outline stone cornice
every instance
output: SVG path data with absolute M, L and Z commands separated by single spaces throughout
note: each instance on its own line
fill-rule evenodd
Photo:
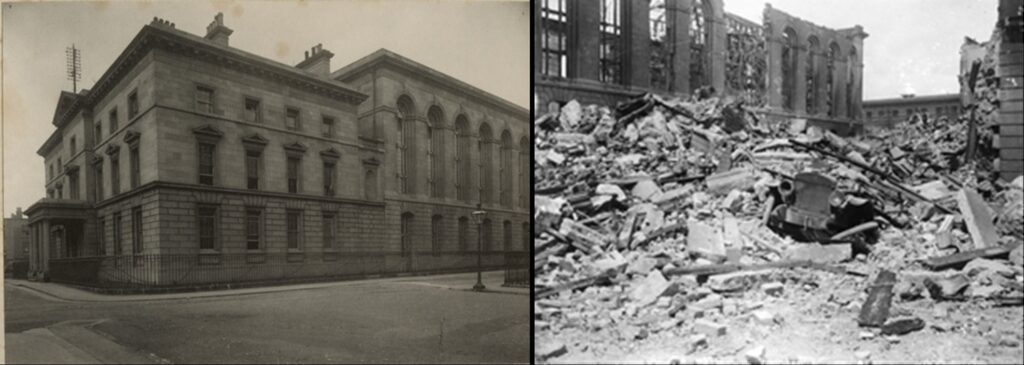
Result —
M 154 48 L 167 49 L 179 54 L 229 66 L 234 69 L 267 78 L 328 96 L 338 100 L 354 104 L 358 104 L 367 99 L 368 96 L 348 86 L 329 79 L 323 79 L 305 71 L 211 41 L 167 26 L 151 24 L 144 26 L 141 30 L 100 78 L 87 96 L 76 98 L 60 117 L 58 123 L 67 123 L 80 109 L 94 105 L 109 93 L 112 88 L 146 55 Z
M 525 121 L 529 119 L 529 111 L 525 108 L 512 103 L 502 98 L 412 60 L 386 49 L 382 48 L 338 70 L 331 73 L 331 78 L 339 81 L 370 72 L 380 66 L 392 66 L 397 69 L 408 72 L 414 77 L 428 81 L 434 84 L 451 90 L 461 96 L 478 101 L 510 114 L 515 119 L 521 119 Z

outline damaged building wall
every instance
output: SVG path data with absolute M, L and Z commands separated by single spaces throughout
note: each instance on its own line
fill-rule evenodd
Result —
M 1000 108 L 998 112 L 997 143 L 995 147 L 1000 150 L 1000 156 L 995 165 L 1004 180 L 1011 180 L 1024 174 L 1024 115 L 1022 115 L 1022 87 L 1024 87 L 1024 45 L 1022 23 L 1024 23 L 1024 0 L 1000 0 L 998 30 L 1003 35 L 997 46 L 998 63 L 996 67 L 996 74 L 1000 79 L 997 95 L 1000 102 Z
M 849 28 L 836 30 L 820 26 L 773 8 L 768 4 L 764 11 L 764 29 L 768 50 L 768 104 L 773 113 L 806 118 L 815 124 L 831 129 L 836 120 L 846 122 L 860 118 L 862 111 L 863 40 L 868 36 L 859 25 Z
M 725 12 L 722 0 L 611 0 L 589 1 L 544 0 L 535 3 L 534 62 L 535 104 L 542 113 L 558 110 L 551 108 L 574 99 L 583 104 L 609 105 L 649 91 L 664 94 L 688 96 L 695 90 L 708 86 L 725 95 L 742 98 L 748 105 L 769 107 L 775 115 L 809 118 L 813 124 L 821 120 L 829 130 L 845 126 L 860 115 L 863 40 L 867 35 L 860 26 L 837 30 L 821 27 L 766 6 L 762 25 Z

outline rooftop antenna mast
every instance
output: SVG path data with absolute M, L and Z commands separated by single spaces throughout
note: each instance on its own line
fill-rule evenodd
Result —
M 72 46 L 66 48 L 67 62 L 67 78 L 73 82 L 73 93 L 77 93 L 77 83 L 81 78 L 81 50 L 76 48 L 74 44 Z

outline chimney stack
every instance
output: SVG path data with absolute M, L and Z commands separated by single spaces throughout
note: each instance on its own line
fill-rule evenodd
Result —
M 305 59 L 294 67 L 316 74 L 316 75 L 323 77 L 330 77 L 330 59 L 334 56 L 331 52 L 323 49 L 321 43 L 304 52 Z
M 207 26 L 207 33 L 205 38 L 214 41 L 214 42 L 225 46 L 229 46 L 229 37 L 233 32 L 233 30 L 225 26 L 223 20 L 223 13 L 218 12 L 213 21 Z

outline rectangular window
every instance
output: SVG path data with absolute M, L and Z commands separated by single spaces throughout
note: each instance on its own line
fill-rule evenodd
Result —
M 94 169 L 95 167 L 95 179 L 96 177 L 95 192 L 96 200 L 98 201 L 103 199 L 103 166 L 102 162 L 100 162 L 95 164 Z
M 300 249 L 300 229 L 301 211 L 288 210 L 286 214 L 286 221 L 287 243 L 289 249 Z
M 214 107 L 213 103 L 214 99 L 214 90 L 208 87 L 202 86 L 197 86 L 196 89 L 195 99 L 196 101 L 196 111 L 203 113 L 208 113 L 212 114 L 214 111 Z
M 249 208 L 246 212 L 246 234 L 247 250 L 256 250 L 260 249 L 260 233 L 261 211 L 262 210 Z
M 541 45 L 542 53 L 540 66 L 542 75 L 567 78 L 567 45 L 566 0 L 542 0 L 541 30 Z
M 95 126 L 94 141 L 94 147 L 100 144 L 102 140 L 102 123 L 99 121 L 97 121 Z
M 260 167 L 261 153 L 257 151 L 246 151 L 246 165 L 247 187 L 248 189 L 255 190 L 259 189 L 259 179 L 260 173 L 259 169 Z
M 331 162 L 324 162 L 323 166 L 324 192 L 325 196 L 334 196 L 335 192 L 334 186 L 335 170 L 335 163 Z
M 323 235 L 324 243 L 323 241 L 324 248 L 329 249 L 334 248 L 336 235 L 336 228 L 335 217 L 334 213 L 328 212 L 323 212 Z
M 128 118 L 131 119 L 138 115 L 139 111 L 139 108 L 137 91 L 133 91 L 128 97 Z
M 112 195 L 119 194 L 120 190 L 119 181 L 120 176 L 119 175 L 120 170 L 119 167 L 119 159 L 116 154 L 111 157 L 111 175 Z
M 329 117 L 323 117 L 322 122 L 322 136 L 325 137 L 332 138 L 334 135 L 334 119 Z
M 260 123 L 262 118 L 261 114 L 260 101 L 256 99 L 249 98 L 245 98 L 245 120 L 251 122 L 256 123 Z
M 286 113 L 286 128 L 293 130 L 299 130 L 301 126 L 300 123 L 300 114 L 298 109 L 291 108 L 287 108 Z
M 72 155 L 77 151 L 77 147 L 76 138 L 75 136 L 72 136 L 70 140 L 70 151 Z
M 69 174 L 69 191 L 70 199 L 75 199 L 75 200 L 79 199 L 79 179 L 78 170 Z
M 98 220 L 97 240 L 99 249 L 104 252 L 101 253 L 105 255 L 105 220 L 102 216 Z
M 432 216 L 432 241 L 431 239 L 432 247 L 431 246 L 433 255 L 438 256 L 440 255 L 442 247 L 444 241 L 443 220 L 442 216 L 438 215 Z
M 215 146 L 213 144 L 203 143 L 199 143 L 199 169 L 198 173 L 199 177 L 199 184 L 206 185 L 213 185 L 214 181 L 214 150 Z
M 114 244 L 113 251 L 115 256 L 119 256 L 122 254 L 121 239 L 121 213 L 116 211 L 113 215 L 113 246 Z
M 116 107 L 109 112 L 109 121 L 110 125 L 109 128 L 109 132 L 112 136 L 118 130 L 119 126 L 118 115 Z
M 464 252 L 469 250 L 469 223 L 467 217 L 461 217 L 458 222 L 458 242 L 459 250 Z
M 142 225 L 142 212 L 141 207 L 137 206 L 137 207 L 132 208 L 132 228 L 133 248 L 132 250 L 133 254 L 140 254 L 143 248 Z
M 130 150 L 130 170 L 131 175 L 130 180 L 131 186 L 133 189 L 138 187 L 140 183 L 140 175 L 139 146 L 133 146 Z
M 199 205 L 197 210 L 199 249 L 215 249 L 216 227 L 216 221 L 217 207 L 211 206 Z
M 293 193 L 298 193 L 299 177 L 299 165 L 300 159 L 296 157 L 288 157 L 287 162 L 287 174 L 288 192 Z
M 621 10 L 621 0 L 601 0 L 601 4 L 600 13 L 601 17 L 600 24 L 600 43 L 599 47 L 600 67 L 600 81 L 607 83 L 613 83 L 617 84 L 622 82 L 622 43 Z

